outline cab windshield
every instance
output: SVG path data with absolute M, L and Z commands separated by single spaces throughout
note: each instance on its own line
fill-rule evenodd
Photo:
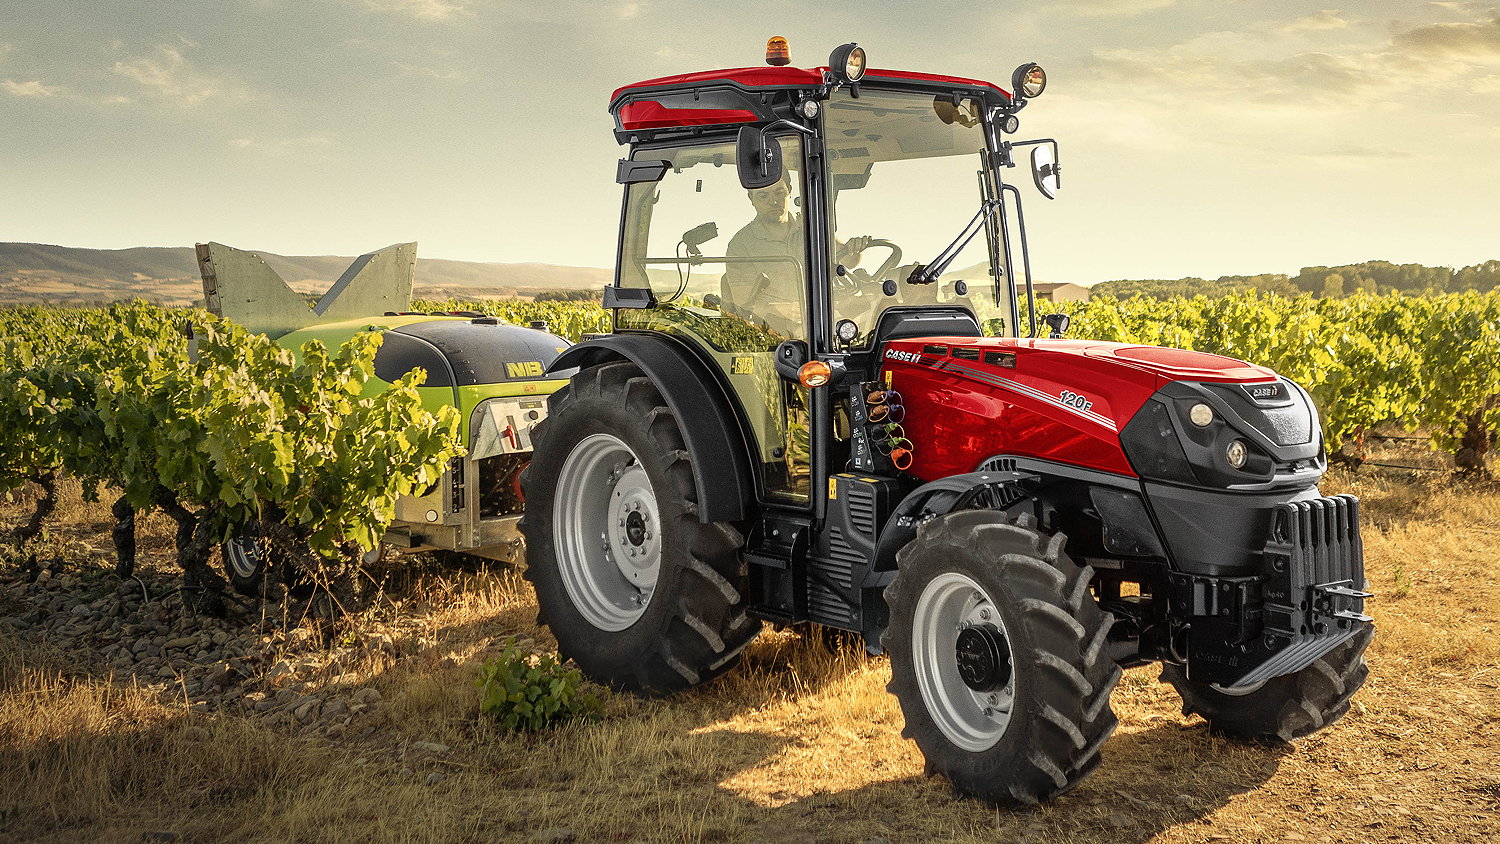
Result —
M 866 89 L 856 99 L 843 89 L 827 102 L 824 121 L 829 177 L 831 281 L 834 318 L 853 320 L 858 327 L 854 348 L 866 347 L 881 312 L 895 305 L 956 305 L 972 309 L 987 335 L 1013 335 L 1008 313 L 996 305 L 1009 297 L 997 297 L 997 278 L 1004 282 L 1004 270 L 993 265 L 990 241 L 998 230 L 998 221 L 969 242 L 934 283 L 922 286 L 905 283 L 914 268 L 936 258 L 975 216 L 987 194 L 983 177 L 985 144 L 980 103 L 966 98 L 955 104 L 950 96 Z M 888 278 L 899 282 L 895 296 L 884 296 L 880 285 Z

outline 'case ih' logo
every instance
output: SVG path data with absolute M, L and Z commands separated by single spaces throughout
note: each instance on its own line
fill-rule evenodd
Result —
M 1259 402 L 1277 400 L 1284 397 L 1283 386 L 1280 382 L 1266 384 L 1240 384 L 1241 389 L 1253 400 Z
M 885 355 L 886 359 L 895 360 L 912 363 L 921 363 L 921 356 L 919 353 L 895 349 L 888 349 Z

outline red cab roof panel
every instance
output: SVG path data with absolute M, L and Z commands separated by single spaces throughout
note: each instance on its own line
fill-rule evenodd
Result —
M 715 82 L 726 82 L 749 88 L 813 87 L 823 84 L 826 67 L 808 69 L 789 67 L 775 67 L 767 66 L 713 70 L 649 79 L 619 88 L 612 95 L 611 104 L 634 92 L 675 87 L 687 87 Z M 1010 94 L 992 83 L 966 78 L 909 71 L 869 69 L 864 80 L 906 80 L 990 89 L 1010 100 Z

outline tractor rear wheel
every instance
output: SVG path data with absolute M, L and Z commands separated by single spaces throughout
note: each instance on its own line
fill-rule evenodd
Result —
M 928 773 L 942 774 L 960 791 L 1000 805 L 1032 805 L 1070 789 L 1098 764 L 1101 746 L 1118 724 L 1108 701 L 1121 672 L 1104 645 L 1114 617 L 1100 611 L 1089 590 L 1092 569 L 1074 564 L 1062 551 L 1064 536 L 1039 534 L 1030 515 L 1013 521 L 996 511 L 969 510 L 932 519 L 898 555 L 898 575 L 885 592 L 891 620 L 882 640 L 893 667 L 890 689 L 898 698 L 907 722 L 903 735 L 914 740 L 926 758 Z
M 640 694 L 665 695 L 700 684 L 730 669 L 760 627 L 746 612 L 741 534 L 728 523 L 702 523 L 698 518 L 692 465 L 676 419 L 653 382 L 631 363 L 616 362 L 585 369 L 551 397 L 548 417 L 536 431 L 534 459 L 521 477 L 527 504 L 521 524 L 529 555 L 524 575 L 536 587 L 540 621 L 551 629 L 563 656 L 574 660 L 590 678 Z
M 1189 679 L 1184 668 L 1175 664 L 1165 664 L 1160 679 L 1173 685 L 1183 700 L 1182 714 L 1199 714 L 1207 720 L 1211 731 L 1228 737 L 1268 744 L 1284 743 L 1303 737 L 1334 723 L 1347 714 L 1351 699 L 1369 676 L 1363 654 L 1373 636 L 1374 627 L 1367 628 L 1302 671 L 1274 678 L 1243 692 Z

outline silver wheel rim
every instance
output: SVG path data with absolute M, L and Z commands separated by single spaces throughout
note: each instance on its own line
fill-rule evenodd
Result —
M 258 575 L 260 568 L 260 552 L 256 539 L 249 537 L 235 537 L 228 542 L 226 546 L 228 563 L 234 575 L 241 580 L 250 580 Z
M 1015 662 L 1008 632 L 994 602 L 974 580 L 955 572 L 946 572 L 926 583 L 915 608 L 912 636 L 913 661 L 922 701 L 936 725 L 949 740 L 964 750 L 979 752 L 995 746 L 1010 724 L 1015 698 Z M 1012 668 L 1003 687 L 988 691 L 975 691 L 961 677 L 956 652 L 959 635 L 966 627 L 987 626 L 1005 638 L 1004 657 Z
M 639 620 L 651 600 L 660 570 L 661 554 L 660 520 L 654 490 L 646 473 L 633 451 L 615 436 L 599 432 L 580 441 L 566 458 L 558 478 L 553 539 L 562 582 L 575 608 L 594 627 L 613 633 L 627 628 Z

